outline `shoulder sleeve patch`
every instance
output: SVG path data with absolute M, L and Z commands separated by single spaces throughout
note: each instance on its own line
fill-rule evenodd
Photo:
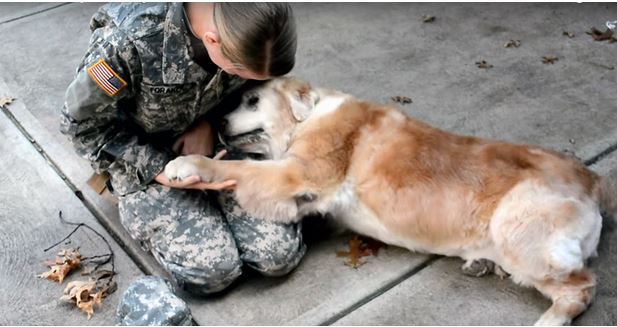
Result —
M 112 97 L 118 94 L 127 84 L 106 62 L 105 59 L 100 59 L 94 64 L 87 68 L 87 72 L 94 82 L 96 82 L 99 87 L 110 96 Z

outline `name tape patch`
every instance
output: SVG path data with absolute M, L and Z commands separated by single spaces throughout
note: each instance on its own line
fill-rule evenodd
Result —
M 128 84 L 105 62 L 104 58 L 99 60 L 87 69 L 89 76 L 96 82 L 98 86 L 110 96 L 114 96 Z
M 153 94 L 159 95 L 174 94 L 180 93 L 182 90 L 182 88 L 177 86 L 149 86 L 150 93 Z

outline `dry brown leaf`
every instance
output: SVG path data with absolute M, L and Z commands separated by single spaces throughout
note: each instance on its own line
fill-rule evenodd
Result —
M 64 294 L 60 299 L 74 304 L 88 315 L 88 319 L 90 319 L 94 312 L 94 305 L 96 304 L 100 305 L 104 295 L 103 291 L 97 288 L 97 283 L 93 281 L 74 281 L 67 284 L 66 288 L 64 290 Z
M 492 66 L 494 65 L 490 64 L 484 60 L 480 61 L 475 63 L 478 68 L 484 69 L 488 69 L 494 67 Z
M 510 40 L 503 46 L 506 48 L 517 48 L 521 45 L 521 41 L 519 40 Z
M 573 32 L 563 31 L 563 35 L 569 37 L 567 38 L 571 38 L 575 37 L 575 34 Z
M 337 251 L 336 255 L 339 257 L 348 257 L 348 261 L 345 261 L 345 265 L 355 268 L 357 268 L 365 263 L 360 258 L 371 255 L 370 250 L 366 249 L 366 247 L 358 235 L 355 235 L 349 242 L 349 251 Z
M 94 312 L 94 305 L 96 304 L 100 306 L 102 303 L 102 299 L 106 297 L 117 289 L 117 284 L 114 282 L 106 282 L 101 279 L 94 279 L 96 280 L 84 281 L 75 281 L 68 283 L 64 291 L 64 295 L 59 299 L 73 304 L 88 315 L 88 319 L 90 319 Z
M 345 264 L 356 269 L 365 263 L 361 258 L 372 255 L 374 256 L 378 256 L 379 250 L 382 248 L 388 246 L 382 242 L 371 238 L 355 235 L 349 242 L 349 251 L 337 251 L 336 255 L 339 257 L 349 257 Z
M 436 18 L 435 16 L 429 15 L 423 15 L 422 17 L 422 21 L 425 23 L 434 22 Z
M 8 104 L 11 104 L 15 99 L 15 98 L 8 96 L 2 96 L 4 97 L 0 97 L 0 107 L 2 107 Z
M 95 304 L 101 305 L 102 293 L 100 292 L 96 292 L 98 293 L 94 293 L 94 295 L 90 295 L 90 297 L 88 301 L 83 301 L 79 303 L 76 304 L 78 308 L 87 313 L 88 317 L 88 321 L 92 316 L 94 312 L 93 308 Z
M 559 60 L 559 58 L 555 56 L 543 56 L 542 58 L 542 62 L 545 64 L 553 64 Z
M 613 30 L 607 28 L 605 31 L 601 31 L 597 29 L 593 26 L 590 31 L 586 32 L 586 34 L 591 35 L 594 40 L 597 41 L 603 41 L 607 40 L 612 43 L 613 42 L 617 41 L 613 36 L 614 33 Z
M 73 270 L 81 266 L 81 255 L 78 248 L 76 249 L 70 248 L 68 249 L 64 249 L 59 253 L 55 260 L 56 261 L 47 260 L 43 263 L 50 268 L 50 270 L 39 275 L 40 278 L 44 278 L 62 283 L 65 277 Z
M 403 104 L 407 104 L 412 103 L 412 99 L 408 97 L 404 96 L 392 96 L 391 99 L 392 101 Z

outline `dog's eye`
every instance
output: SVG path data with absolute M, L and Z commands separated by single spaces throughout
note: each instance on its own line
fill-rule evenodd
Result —
M 255 96 L 250 96 L 247 102 L 247 103 L 249 106 L 253 106 L 257 105 L 258 101 L 259 101 L 259 97 Z

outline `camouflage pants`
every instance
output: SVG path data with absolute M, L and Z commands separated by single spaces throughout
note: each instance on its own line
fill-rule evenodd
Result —
M 131 284 L 124 293 L 119 303 L 116 314 L 119 321 L 118 324 L 124 326 L 162 326 L 166 325 L 177 326 L 186 326 L 193 325 L 192 316 L 186 303 L 172 292 L 173 286 L 166 280 L 158 276 L 144 276 Z
M 161 265 L 170 272 L 178 286 L 189 292 L 202 295 L 221 291 L 241 275 L 242 262 L 266 275 L 277 276 L 286 274 L 296 267 L 306 251 L 306 247 L 302 240 L 301 224 L 289 225 L 271 222 L 251 217 L 238 206 L 231 191 L 220 192 L 217 200 L 202 191 L 170 188 L 153 182 L 146 190 L 136 192 L 120 197 L 119 205 L 121 222 L 134 239 L 140 241 L 143 247 L 151 252 Z

